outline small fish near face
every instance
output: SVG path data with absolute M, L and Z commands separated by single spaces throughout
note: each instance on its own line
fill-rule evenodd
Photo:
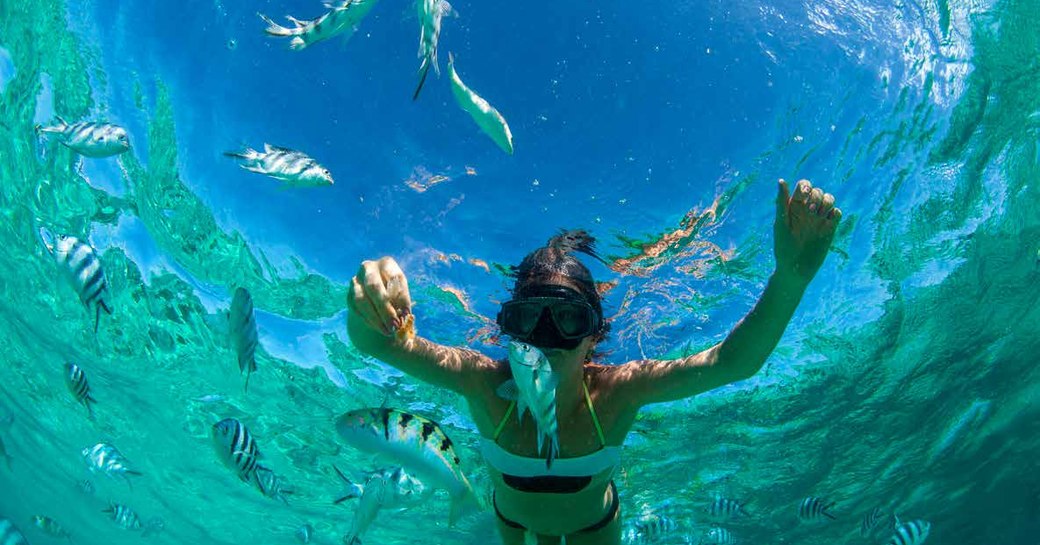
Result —
M 67 530 L 57 522 L 49 517 L 40 515 L 36 515 L 32 517 L 32 521 L 35 526 L 51 537 L 67 539 L 71 540 L 71 536 Z M 0 544 L 4 543 L 1 539 Z
M 517 403 L 517 414 L 521 423 L 526 412 L 530 412 L 534 418 L 538 432 L 537 444 L 538 452 L 546 455 L 546 467 L 550 468 L 559 453 L 558 424 L 556 397 L 556 390 L 559 380 L 558 376 L 553 372 L 549 360 L 538 348 L 522 342 L 512 341 L 509 347 L 509 360 L 511 373 L 513 378 L 501 385 L 497 392 L 499 396 Z
M 255 354 L 258 344 L 258 333 L 253 303 L 251 296 L 245 288 L 237 287 L 234 293 L 228 316 L 231 341 L 236 353 L 240 372 L 246 373 L 245 391 L 247 391 L 251 374 L 257 370 L 256 358 Z
M 426 79 L 429 70 L 431 65 L 438 77 L 440 73 L 437 55 L 437 51 L 442 20 L 444 16 L 454 13 L 452 8 L 446 0 L 416 0 L 418 11 L 418 17 L 420 25 L 420 41 L 418 55 L 422 60 L 418 71 L 420 78 L 418 85 L 413 95 L 413 101 L 417 99 Z
M 97 401 L 92 397 L 90 386 L 82 369 L 74 363 L 67 363 L 65 366 L 65 380 L 67 388 L 72 394 L 76 400 L 86 406 L 90 419 L 94 418 L 92 406 Z
M 244 424 L 233 418 L 227 418 L 215 424 L 212 429 L 215 448 L 218 456 L 225 465 L 234 471 L 239 478 L 245 482 L 255 481 L 255 473 L 259 465 L 258 459 L 262 456 L 254 438 Z
M 128 461 L 115 447 L 105 443 L 99 443 L 91 447 L 84 448 L 81 452 L 88 467 L 94 473 L 102 473 L 113 478 L 118 476 L 124 479 L 132 489 L 132 485 L 129 476 L 142 476 L 140 472 L 130 469 Z
M 826 503 L 825 499 L 810 496 L 803 499 L 799 506 L 798 517 L 803 520 L 808 521 L 822 520 L 825 517 L 832 520 L 837 518 L 828 512 L 837 502 Z
M 311 157 L 300 151 L 265 144 L 263 152 L 248 148 L 240 152 L 225 152 L 225 156 L 231 157 L 241 160 L 240 165 L 243 169 L 275 178 L 290 187 L 320 187 L 333 185 L 333 179 L 330 172 Z
M 480 507 L 474 490 L 463 472 L 460 459 L 455 451 L 453 444 L 437 423 L 420 416 L 386 407 L 355 410 L 341 415 L 336 421 L 336 430 L 344 442 L 360 450 L 385 456 L 391 462 L 401 465 L 417 475 L 423 482 L 433 487 L 447 490 L 452 497 L 449 522 L 452 526 L 466 510 Z
M 101 310 L 111 315 L 112 311 L 106 298 L 108 286 L 107 280 L 100 261 L 94 248 L 73 236 L 53 235 L 45 229 L 41 228 L 40 232 L 42 240 L 77 293 L 80 299 L 89 310 L 93 304 L 95 308 L 95 322 L 94 331 L 97 332 Z
M 130 142 L 125 129 L 114 124 L 82 121 L 72 124 L 67 123 L 64 119 L 58 117 L 58 123 L 51 126 L 36 125 L 37 134 L 56 134 L 60 143 L 80 154 L 88 157 L 97 158 L 109 157 L 123 153 L 130 149 Z
M 11 520 L 0 517 L 0 544 L 5 545 L 29 545 L 28 541 Z
M 502 150 L 511 155 L 514 150 L 511 131 L 504 117 L 484 99 L 467 87 L 455 71 L 453 55 L 449 53 L 448 67 L 452 85 L 452 90 L 458 105 L 467 112 L 484 133 L 490 137 Z
M 143 529 L 139 516 L 130 508 L 121 504 L 113 503 L 102 512 L 109 514 L 111 519 L 120 527 L 126 530 L 137 531 Z
M 896 516 L 895 534 L 888 540 L 887 545 L 922 545 L 929 536 L 931 527 L 931 523 L 921 520 L 915 520 L 903 523 Z
M 330 0 L 323 4 L 329 11 L 312 20 L 300 20 L 290 16 L 286 17 L 293 26 L 287 27 L 279 25 L 269 18 L 262 14 L 257 15 L 268 25 L 264 32 L 269 36 L 278 37 L 291 37 L 289 44 L 291 50 L 298 51 L 318 42 L 330 39 L 344 33 L 352 33 L 375 4 L 377 0 Z

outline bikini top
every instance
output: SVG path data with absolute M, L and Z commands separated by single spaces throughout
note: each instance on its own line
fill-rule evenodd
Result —
M 551 468 L 547 469 L 545 459 L 521 456 L 506 451 L 497 442 L 506 424 L 516 407 L 516 401 L 511 402 L 507 411 L 497 427 L 492 438 L 481 438 L 481 452 L 487 462 L 502 474 L 506 484 L 515 489 L 526 492 L 553 493 L 573 493 L 584 489 L 592 480 L 594 476 L 606 470 L 615 468 L 620 464 L 621 446 L 607 446 L 601 426 L 591 401 L 587 385 L 583 382 L 584 396 L 594 424 L 601 447 L 598 451 L 587 455 L 570 458 L 558 458 L 553 461 Z

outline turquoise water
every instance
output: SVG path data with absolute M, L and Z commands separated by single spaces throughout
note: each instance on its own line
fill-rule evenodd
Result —
M 462 4 L 444 32 L 465 80 L 503 110 L 516 136 L 516 155 L 504 156 L 451 102 L 446 77 L 432 79 L 413 106 L 415 28 L 411 6 L 381 3 L 350 41 L 294 53 L 262 36 L 255 8 L 200 1 L 197 5 L 3 0 L 0 7 L 0 222 L 4 364 L 0 369 L 0 415 L 14 418 L 0 433 L 12 466 L 0 466 L 0 515 L 15 521 L 33 544 L 56 541 L 31 525 L 31 515 L 50 515 L 70 531 L 75 543 L 293 543 L 296 528 L 311 523 L 319 543 L 340 543 L 354 508 L 331 505 L 342 490 L 331 464 L 361 472 L 377 463 L 338 443 L 330 422 L 343 411 L 390 402 L 443 423 L 481 492 L 487 487 L 473 424 L 458 398 L 420 384 L 352 350 L 344 328 L 345 285 L 362 259 L 394 254 L 409 275 L 421 336 L 503 354 L 490 321 L 508 283 L 500 271 L 562 227 L 585 227 L 594 233 L 614 266 L 593 268 L 599 280 L 616 284 L 605 297 L 614 332 L 605 347 L 609 362 L 682 353 L 714 344 L 751 307 L 772 267 L 770 231 L 773 179 L 807 177 L 836 195 L 845 215 L 832 253 L 765 369 L 755 378 L 691 400 L 646 408 L 627 441 L 619 487 L 626 522 L 651 511 L 673 518 L 679 527 L 660 543 L 698 542 L 711 526 L 698 509 L 715 494 L 746 500 L 754 516 L 725 525 L 743 543 L 870 543 L 858 533 L 861 517 L 875 507 L 933 524 L 928 543 L 1040 543 L 1040 374 L 1034 361 L 1040 352 L 1040 151 L 1040 4 L 1033 0 L 949 3 L 688 3 L 640 11 L 616 2 L 596 9 L 537 5 L 517 14 L 492 6 Z M 272 140 L 307 149 L 338 175 L 330 191 L 285 191 L 235 167 L 220 152 Z M 39 227 L 86 238 L 100 253 L 111 287 L 113 316 L 102 316 L 99 331 L 38 240 Z M 446 502 L 439 497 L 400 514 L 383 513 L 364 542 L 484 543 L 495 539 L 493 516 L 483 512 L 449 529 Z M 223 467 L 211 447 L 210 426 L 225 417 L 240 418 L 253 431 L 270 467 L 297 489 L 287 506 L 265 497 Z M 134 149 L 116 159 L 85 159 L 36 137 L 32 127 L 55 116 L 117 121 L 128 128 Z M 252 291 L 261 331 L 259 370 L 244 393 L 223 315 L 236 284 Z M 111 442 L 144 474 L 132 484 L 88 473 L 79 451 L 100 441 Z M 111 501 L 124 503 L 164 529 L 146 538 L 118 527 L 100 511 Z M 63 384 L 67 361 L 85 368 L 98 401 L 93 422 Z M 811 494 L 836 501 L 834 522 L 807 525 L 796 518 L 798 502 Z M 262 4 L 268 14 L 312 13 L 315 5 Z M 416 192 L 435 175 L 450 179 Z

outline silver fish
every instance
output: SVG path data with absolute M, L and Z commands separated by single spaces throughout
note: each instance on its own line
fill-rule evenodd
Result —
M 931 523 L 921 520 L 913 520 L 902 524 L 896 516 L 895 534 L 888 540 L 887 545 L 922 545 L 928 537 L 930 533 Z
M 832 502 L 828 504 L 822 498 L 809 496 L 803 499 L 799 507 L 798 517 L 804 520 L 816 520 L 825 517 L 833 520 L 835 517 L 827 511 L 834 506 L 836 502 Z
M 88 467 L 94 473 L 102 473 L 110 477 L 122 477 L 132 489 L 132 486 L 129 476 L 142 476 L 140 472 L 130 469 L 128 461 L 115 447 L 105 443 L 99 443 L 91 447 L 84 448 L 81 452 Z
M 330 172 L 311 157 L 299 151 L 265 144 L 263 152 L 247 148 L 240 152 L 225 152 L 225 155 L 241 160 L 240 166 L 248 171 L 266 175 L 276 179 L 291 187 L 311 187 L 328 186 L 334 183 Z
M 366 452 L 379 454 L 415 473 L 423 482 L 433 487 L 447 490 L 451 497 L 449 524 L 453 525 L 467 509 L 480 507 L 477 497 L 461 466 L 461 462 L 450 439 L 436 423 L 423 417 L 394 409 L 382 407 L 356 410 L 341 415 L 336 421 L 337 432 L 347 444 Z
M 559 453 L 558 424 L 556 394 L 559 378 L 552 370 L 549 360 L 538 348 L 522 342 L 512 341 L 509 347 L 509 361 L 512 378 L 500 386 L 497 392 L 500 397 L 517 402 L 517 415 L 522 423 L 525 412 L 530 412 L 534 418 L 538 432 L 537 443 L 538 452 L 546 455 L 546 467 L 550 468 Z
M 277 475 L 271 470 L 262 466 L 258 466 L 255 470 L 255 477 L 257 485 L 261 492 L 267 497 L 278 500 L 288 505 L 288 501 L 285 495 L 292 495 L 295 491 L 291 488 L 287 487 L 283 478 Z
M 71 540 L 71 536 L 65 528 L 53 519 L 49 517 L 41 515 L 36 515 L 32 517 L 32 521 L 35 526 L 52 537 L 59 538 L 63 538 Z M 0 543 L 4 543 L 1 539 Z
M 103 268 L 94 248 L 73 236 L 53 235 L 45 229 L 41 228 L 40 233 L 46 247 L 50 251 L 81 300 L 89 310 L 93 304 L 95 308 L 95 324 L 94 331 L 97 332 L 101 310 L 111 315 L 112 311 L 106 297 L 108 285 Z
M 234 293 L 229 313 L 229 324 L 232 343 L 236 352 L 240 371 L 246 373 L 245 389 L 248 390 L 248 385 L 251 374 L 257 370 L 256 359 L 255 355 L 258 343 L 258 335 L 252 298 L 246 288 L 238 287 Z
M 139 516 L 130 508 L 121 504 L 113 503 L 102 512 L 108 513 L 114 522 L 122 528 L 128 530 L 142 530 L 142 525 Z
M 725 528 L 716 526 L 708 530 L 700 542 L 703 545 L 732 545 L 736 543 L 736 540 L 733 534 Z
M 413 96 L 413 101 L 417 99 L 422 88 L 431 66 L 439 77 L 440 71 L 437 56 L 437 50 L 443 17 L 453 13 L 451 5 L 445 0 L 416 0 L 420 27 L 420 40 L 418 53 L 421 63 L 418 72 L 420 76 L 419 82 Z
M 29 545 L 29 543 L 13 522 L 8 519 L 0 517 L 0 544 L 5 545 Z
M 345 494 L 333 502 L 338 505 L 349 499 L 359 498 L 350 529 L 344 538 L 345 545 L 357 545 L 361 543 L 361 538 L 382 509 L 412 504 L 428 496 L 427 491 L 420 481 L 405 472 L 403 468 L 387 469 L 373 472 L 367 476 L 364 485 L 356 484 L 338 468 L 333 466 L 337 474 L 347 487 Z
M 707 507 L 706 510 L 710 516 L 719 519 L 723 519 L 732 518 L 738 515 L 749 516 L 742 503 L 736 500 L 720 497 L 715 497 Z
M 484 99 L 468 88 L 462 81 L 455 70 L 453 54 L 449 53 L 449 61 L 448 65 L 452 86 L 453 93 L 459 106 L 468 113 L 484 133 L 488 135 L 502 150 L 509 154 L 513 154 L 514 149 L 512 139 L 512 134 L 506 121 L 502 115 Z
M 866 537 L 870 536 L 879 525 L 884 518 L 884 513 L 880 508 L 876 507 L 863 517 L 860 532 L 861 536 Z
M 302 526 L 295 532 L 295 536 L 299 542 L 305 545 L 310 542 L 314 533 L 314 527 L 308 523 Z
M 36 133 L 44 133 L 57 134 L 60 143 L 80 154 L 88 157 L 99 158 L 107 157 L 123 153 L 130 149 L 130 142 L 125 129 L 114 124 L 82 121 L 72 124 L 67 123 L 64 119 L 58 117 L 58 123 L 51 126 L 36 125 Z
M 219 458 L 245 482 L 255 481 L 255 471 L 259 466 L 259 459 L 262 455 L 253 437 L 244 424 L 233 418 L 227 418 L 215 424 L 212 429 L 215 448 Z
M 66 385 L 76 400 L 86 406 L 90 419 L 94 418 L 92 406 L 97 401 L 92 397 L 90 386 L 82 369 L 74 363 L 67 363 L 65 366 L 65 379 Z
M 300 20 L 287 15 L 287 19 L 292 23 L 292 27 L 283 27 L 264 15 L 258 13 L 259 17 L 269 26 L 264 30 L 269 36 L 280 37 L 291 37 L 289 44 L 290 49 L 296 51 L 301 50 L 315 43 L 329 39 L 346 32 L 353 32 L 361 21 L 365 17 L 375 4 L 377 0 L 339 0 L 325 2 L 324 5 L 329 11 L 312 20 Z

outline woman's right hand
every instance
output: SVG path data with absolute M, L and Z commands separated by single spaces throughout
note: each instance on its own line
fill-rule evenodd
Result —
M 375 261 L 368 260 L 363 261 L 357 273 L 352 280 L 347 296 L 347 304 L 349 312 L 361 318 L 369 327 L 388 336 L 392 335 L 404 324 L 404 320 L 411 312 L 411 302 L 407 280 L 403 271 L 394 259 L 387 256 Z

